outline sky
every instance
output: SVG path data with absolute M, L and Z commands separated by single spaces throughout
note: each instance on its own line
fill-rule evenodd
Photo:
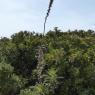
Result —
M 33 31 L 41 33 L 43 32 L 43 28 L 44 18 L 45 17 L 48 6 L 49 0 L 0 0 L 0 37 L 9 37 L 13 34 L 18 32 L 22 30 L 22 31 L 26 30 L 29 31 Z M 47 21 L 46 28 L 46 32 L 53 29 L 55 27 L 59 27 L 60 30 L 66 31 L 70 29 L 72 30 L 79 29 L 86 29 L 84 30 L 90 29 L 95 30 L 95 0 L 54 0 L 54 3 L 49 17 Z

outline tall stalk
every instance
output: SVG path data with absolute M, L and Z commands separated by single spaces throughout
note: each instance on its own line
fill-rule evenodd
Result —
M 51 8 L 53 4 L 54 0 L 50 0 L 48 9 L 45 17 L 44 27 L 43 36 L 45 33 L 45 31 L 47 19 L 49 16 L 51 9 Z

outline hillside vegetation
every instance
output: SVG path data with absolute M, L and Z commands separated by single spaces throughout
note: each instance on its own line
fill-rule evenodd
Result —
M 14 34 L 9 38 L 4 37 L 0 39 L 0 95 L 95 95 L 95 32 L 91 30 L 86 31 L 82 30 L 77 30 L 73 31 L 63 32 L 56 27 L 55 29 L 50 31 L 44 36 L 41 35 L 43 34 L 33 33 L 35 32 L 22 31 L 18 33 Z

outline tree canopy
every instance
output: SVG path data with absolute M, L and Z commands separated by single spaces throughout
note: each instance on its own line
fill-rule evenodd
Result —
M 79 30 L 63 32 L 55 26 L 54 30 L 50 30 L 46 35 L 42 36 L 42 34 L 25 31 L 21 31 L 17 33 L 12 35 L 10 38 L 4 37 L 0 39 L 0 95 L 95 95 L 95 31 L 91 30 L 83 31 L 85 30 Z M 37 57 L 40 55 L 37 55 L 38 49 L 40 45 L 44 45 L 42 49 L 43 51 L 43 55 L 41 58 L 40 63 Z M 39 77 L 41 80 L 41 82 L 39 82 Z M 42 63 L 44 63 L 44 67 L 43 65 Z

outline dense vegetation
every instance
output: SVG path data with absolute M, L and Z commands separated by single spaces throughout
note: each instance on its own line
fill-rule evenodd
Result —
M 9 38 L 4 37 L 0 39 L 0 95 L 95 95 L 95 32 L 91 30 L 86 31 L 82 30 L 77 30 L 73 31 L 63 32 L 57 28 L 53 29 L 55 30 L 50 31 L 44 36 L 41 35 L 43 34 L 39 34 L 31 32 L 26 31 L 22 31 L 13 35 Z M 41 48 L 40 54 L 41 53 L 42 53 L 41 60 L 38 58 L 39 54 L 37 56 L 37 52 L 39 53 L 40 46 Z

